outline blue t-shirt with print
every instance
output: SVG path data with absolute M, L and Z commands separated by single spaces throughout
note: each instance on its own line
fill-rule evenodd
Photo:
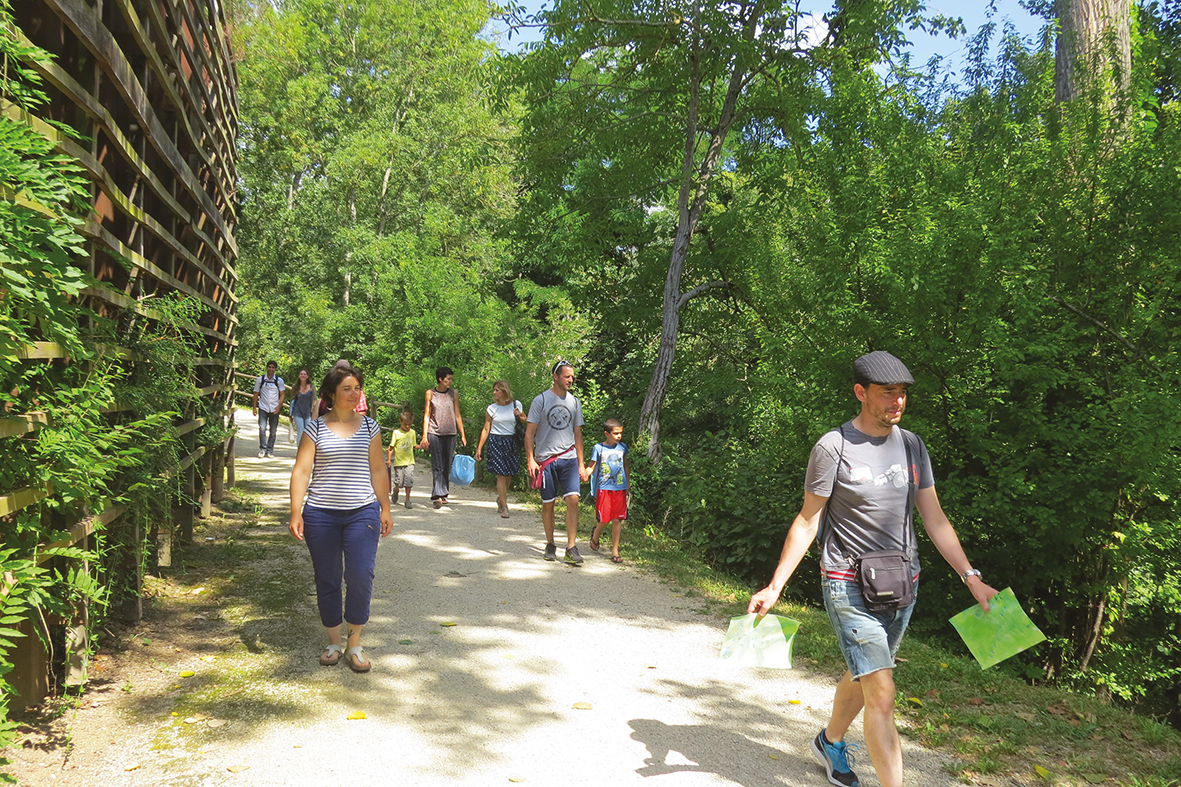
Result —
M 628 483 L 624 463 L 624 457 L 629 451 L 626 445 L 621 442 L 609 447 L 602 443 L 596 444 L 593 449 L 590 461 L 595 464 L 595 488 L 603 490 L 628 490 Z

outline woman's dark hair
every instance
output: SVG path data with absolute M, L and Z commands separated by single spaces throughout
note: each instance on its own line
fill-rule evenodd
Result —
M 319 396 L 327 403 L 330 409 L 334 404 L 334 397 L 337 389 L 342 382 L 349 377 L 354 377 L 357 381 L 359 386 L 363 388 L 364 381 L 362 372 L 358 369 L 346 366 L 347 367 L 335 367 L 325 375 L 319 389 Z
M 445 378 L 446 376 L 454 374 L 453 370 L 449 367 L 445 366 L 441 366 L 437 368 L 435 373 L 437 382 Z
M 301 366 L 295 368 L 292 375 L 289 380 L 293 381 L 288 386 L 289 388 L 293 388 L 298 394 L 300 387 L 299 372 L 303 371 L 307 371 L 306 368 Z M 308 371 L 308 384 L 314 386 L 310 373 Z

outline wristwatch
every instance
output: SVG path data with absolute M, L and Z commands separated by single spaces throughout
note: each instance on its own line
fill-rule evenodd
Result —
M 971 568 L 961 574 L 960 575 L 961 581 L 966 585 L 968 578 L 974 576 L 979 577 L 983 576 L 980 570 L 973 568 Z

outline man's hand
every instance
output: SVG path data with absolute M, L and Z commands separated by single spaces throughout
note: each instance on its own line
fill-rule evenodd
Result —
M 989 600 L 1000 592 L 989 586 L 982 581 L 979 576 L 972 576 L 966 581 L 969 589 L 976 600 L 985 612 L 990 612 L 990 607 Z
M 760 618 L 766 614 L 777 603 L 780 593 L 774 590 L 771 586 L 767 586 L 753 595 L 748 605 L 747 614 L 757 614 Z

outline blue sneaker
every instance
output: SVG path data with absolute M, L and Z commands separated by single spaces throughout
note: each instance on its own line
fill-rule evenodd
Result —
M 810 747 L 813 754 L 825 770 L 829 782 L 837 787 L 858 787 L 859 782 L 851 767 L 854 763 L 852 752 L 845 742 L 832 743 L 827 740 L 823 729 L 812 742 Z

